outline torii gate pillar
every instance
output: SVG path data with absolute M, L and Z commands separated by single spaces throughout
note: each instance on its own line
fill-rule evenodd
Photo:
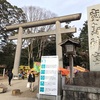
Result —
M 56 54 L 58 55 L 59 61 L 59 66 L 62 67 L 63 67 L 62 56 L 62 49 L 60 45 L 57 45 L 62 42 L 61 39 L 61 32 L 60 31 L 61 27 L 61 23 L 58 21 L 56 21 Z
M 19 27 L 19 30 L 17 43 L 15 56 L 14 65 L 13 71 L 14 75 L 14 77 L 18 78 L 18 72 L 20 61 L 21 52 L 22 44 L 22 40 L 23 28 L 21 27 Z

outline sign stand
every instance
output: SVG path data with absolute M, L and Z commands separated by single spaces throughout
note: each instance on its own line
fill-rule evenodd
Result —
M 61 100 L 61 96 L 59 94 L 58 96 L 59 92 L 58 93 L 59 90 L 57 89 L 60 89 L 58 85 L 58 64 L 59 66 L 58 62 L 59 64 L 58 60 L 58 56 L 42 56 L 41 61 L 41 65 L 40 76 L 39 89 L 39 93 L 37 95 L 38 99 L 42 99 L 40 98 L 44 99 L 55 100 Z

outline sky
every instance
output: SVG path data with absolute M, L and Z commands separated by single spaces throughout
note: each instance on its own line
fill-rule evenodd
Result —
M 79 36 L 80 31 L 78 30 L 81 28 L 82 28 L 84 23 L 87 19 L 87 7 L 92 6 L 98 4 L 100 4 L 100 0 L 6 0 L 13 5 L 20 7 L 20 8 L 26 6 L 36 6 L 47 10 L 52 12 L 53 13 L 57 14 L 58 17 L 72 14 L 81 13 L 82 15 L 80 20 L 75 21 L 71 22 L 70 26 L 73 26 L 77 28 L 77 33 L 74 34 L 76 37 Z

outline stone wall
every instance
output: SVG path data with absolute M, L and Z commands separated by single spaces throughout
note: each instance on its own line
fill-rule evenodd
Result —
M 100 88 L 89 87 L 79 86 L 68 85 L 64 85 L 63 88 L 64 93 L 63 94 L 63 100 L 100 100 Z
M 98 71 L 94 71 L 90 72 L 83 72 L 85 73 L 80 72 L 76 74 L 75 75 L 74 79 L 73 80 L 73 84 L 71 85 L 66 84 L 62 86 L 63 92 L 63 100 L 100 100 L 100 71 L 96 72 Z
M 83 72 L 85 73 L 80 72 L 76 74 L 74 79 L 73 80 L 73 84 L 79 86 L 83 86 L 96 87 L 100 87 L 100 71 L 96 72 L 98 71 L 93 71 L 91 72 Z

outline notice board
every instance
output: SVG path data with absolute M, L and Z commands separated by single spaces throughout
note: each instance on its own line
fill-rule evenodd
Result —
M 55 95 L 57 95 L 58 87 L 58 56 L 42 56 L 41 61 L 40 77 L 39 88 L 39 94 Z

